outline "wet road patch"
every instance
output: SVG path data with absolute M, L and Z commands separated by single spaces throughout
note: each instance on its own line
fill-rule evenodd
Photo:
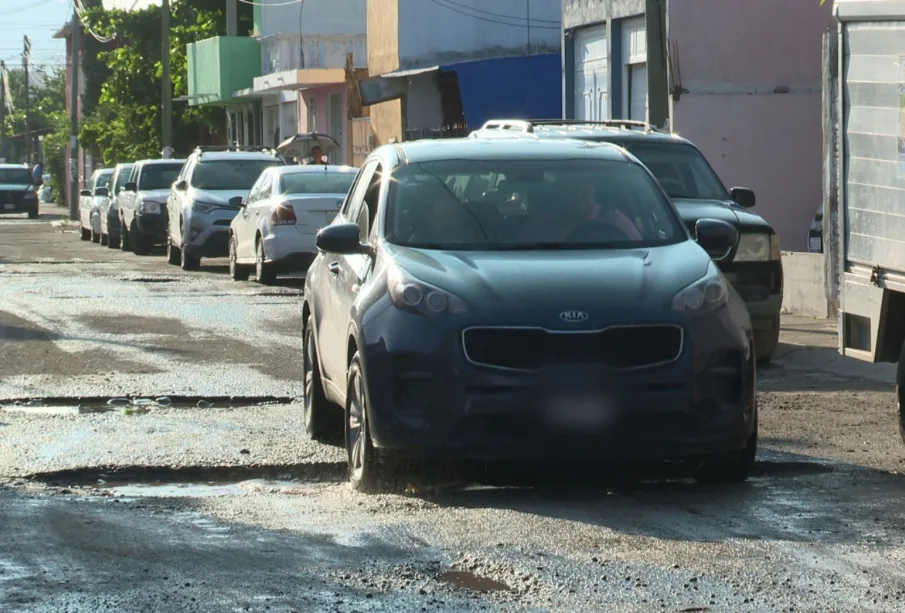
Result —
M 93 314 L 80 316 L 79 321 L 95 331 L 104 334 L 125 335 L 130 334 L 139 335 L 184 336 L 189 334 L 192 330 L 182 321 L 176 318 L 129 315 L 108 315 Z
M 245 397 L 229 396 L 193 396 L 175 395 L 149 398 L 139 397 L 66 397 L 31 399 L 0 399 L 0 410 L 37 414 L 62 415 L 85 414 L 138 410 L 193 408 L 232 409 L 247 407 L 290 404 L 295 400 L 291 397 L 269 396 L 249 396 Z

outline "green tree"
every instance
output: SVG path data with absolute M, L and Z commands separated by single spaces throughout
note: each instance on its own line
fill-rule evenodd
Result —
M 88 8 L 82 16 L 88 28 L 101 38 L 115 36 L 114 48 L 98 53 L 98 59 L 106 65 L 109 75 L 103 83 L 97 105 L 92 114 L 86 118 L 80 132 L 80 141 L 99 150 L 106 165 L 158 155 L 161 149 L 161 24 L 160 7 L 152 6 L 140 11 L 105 10 L 101 7 Z M 225 6 L 222 0 L 174 0 L 171 7 L 170 52 L 170 67 L 173 98 L 188 94 L 186 44 L 225 34 Z M 216 133 L 226 125 L 223 107 L 193 107 L 174 102 L 172 124 L 174 150 L 185 153 L 194 146 L 200 127 L 205 126 Z M 251 5 L 242 4 L 238 14 L 240 32 L 250 32 L 252 25 Z

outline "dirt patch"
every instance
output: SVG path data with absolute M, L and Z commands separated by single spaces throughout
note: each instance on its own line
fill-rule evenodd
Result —
M 151 374 L 163 371 L 148 365 L 124 359 L 113 352 L 97 349 L 74 353 L 65 352 L 56 345 L 55 341 L 64 340 L 66 337 L 10 313 L 0 311 L 0 339 L 3 343 L 4 357 L 1 371 L 3 376 L 34 375 L 48 374 L 66 376 L 99 375 L 115 373 L 138 374 Z
M 163 317 L 144 317 L 131 315 L 127 316 L 101 315 L 84 315 L 78 320 L 97 332 L 108 334 L 130 334 L 143 335 L 148 334 L 166 336 L 183 336 L 188 334 L 192 331 L 179 319 Z

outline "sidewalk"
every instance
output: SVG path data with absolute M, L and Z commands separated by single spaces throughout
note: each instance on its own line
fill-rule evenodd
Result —
M 783 314 L 782 320 L 779 345 L 773 361 L 775 365 L 791 370 L 821 371 L 836 374 L 842 377 L 865 379 L 894 386 L 896 365 L 889 363 L 869 363 L 840 355 L 838 351 L 837 325 L 835 319 L 819 319 Z

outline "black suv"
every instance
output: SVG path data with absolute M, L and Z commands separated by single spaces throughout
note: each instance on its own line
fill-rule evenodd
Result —
M 755 194 L 751 189 L 736 187 L 728 191 L 700 150 L 691 142 L 675 134 L 660 132 L 647 123 L 627 120 L 592 121 L 576 120 L 503 120 L 488 120 L 472 137 L 522 137 L 542 139 L 563 138 L 612 143 L 624 148 L 646 165 L 673 201 L 684 222 L 694 237 L 696 221 L 702 218 L 714 218 L 732 223 L 740 232 L 739 244 L 727 253 L 710 253 L 729 281 L 746 303 L 755 332 L 755 343 L 758 362 L 770 362 L 778 343 L 783 287 L 783 274 L 779 239 L 771 225 L 751 209 L 755 204 Z

